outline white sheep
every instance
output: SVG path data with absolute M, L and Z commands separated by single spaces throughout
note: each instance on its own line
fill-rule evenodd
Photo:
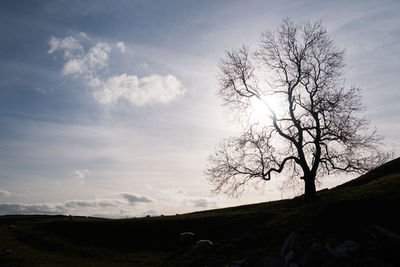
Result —
M 180 234 L 180 238 L 182 242 L 187 243 L 192 243 L 194 240 L 194 233 L 190 232 L 184 232 Z
M 201 240 L 197 241 L 197 248 L 202 249 L 210 249 L 213 245 L 213 243 L 209 240 Z

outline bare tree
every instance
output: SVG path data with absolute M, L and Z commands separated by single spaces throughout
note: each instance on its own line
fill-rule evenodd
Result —
M 252 54 L 246 46 L 227 52 L 226 58 L 220 61 L 220 87 L 218 92 L 227 108 L 239 117 L 251 113 L 255 100 L 265 105 L 265 117 L 269 123 L 252 121 L 247 119 L 244 133 L 240 136 L 224 140 L 209 158 L 209 164 L 206 174 L 215 187 L 216 193 L 221 191 L 234 195 L 241 192 L 247 183 L 253 181 L 267 181 L 284 170 L 293 177 L 298 177 L 304 181 L 305 200 L 313 200 L 316 196 L 316 179 L 327 174 L 339 172 L 355 172 L 362 173 L 386 161 L 387 154 L 380 151 L 381 139 L 369 126 L 369 122 L 359 114 L 363 111 L 359 88 L 344 88 L 343 70 L 344 50 L 339 49 L 327 34 L 320 22 L 314 23 L 305 22 L 296 24 L 287 19 L 273 32 L 262 33 L 259 48 Z M 272 98 L 276 101 L 280 101 L 278 110 L 269 102 Z

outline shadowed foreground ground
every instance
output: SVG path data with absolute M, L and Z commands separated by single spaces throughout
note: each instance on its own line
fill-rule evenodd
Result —
M 0 216 L 0 266 L 229 266 L 233 261 L 243 259 L 265 259 L 280 256 L 282 244 L 292 232 L 302 228 L 310 232 L 321 242 L 335 246 L 346 240 L 362 242 L 364 230 L 372 225 L 377 225 L 394 233 L 400 234 L 400 218 L 398 214 L 400 203 L 400 159 L 396 159 L 357 179 L 336 188 L 318 193 L 319 201 L 308 205 L 299 198 L 173 216 L 114 220 L 94 218 L 55 216 Z M 198 250 L 194 244 L 185 244 L 180 241 L 179 233 L 189 231 L 196 233 L 196 239 L 209 239 L 215 244 L 210 250 Z M 393 262 L 389 254 L 389 267 L 399 263 Z M 15 225 L 15 229 L 9 229 L 11 225 Z

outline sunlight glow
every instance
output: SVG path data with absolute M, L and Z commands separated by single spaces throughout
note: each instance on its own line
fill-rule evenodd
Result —
M 279 98 L 275 95 L 271 95 L 267 96 L 264 96 L 260 99 L 256 98 L 252 98 L 249 113 L 249 119 L 251 123 L 267 124 L 271 123 L 272 119 L 271 118 L 272 114 L 270 110 L 271 109 L 278 115 L 283 113 L 284 110 L 281 104 L 281 102 Z

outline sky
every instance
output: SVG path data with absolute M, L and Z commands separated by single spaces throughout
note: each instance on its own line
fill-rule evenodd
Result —
M 371 123 L 385 139 L 386 146 L 394 151 L 396 157 L 400 155 L 400 106 L 397 102 L 400 98 L 400 2 L 396 0 L 330 1 L 309 0 L 293 1 L 184 0 L 80 1 L 4 1 L 0 10 L 0 155 L 0 214 L 66 214 L 115 218 L 180 213 L 286 198 L 298 193 L 291 190 L 281 190 L 283 180 L 270 181 L 260 190 L 249 189 L 240 198 L 211 194 L 212 186 L 204 175 L 208 156 L 222 139 L 236 134 L 238 129 L 228 117 L 217 94 L 218 60 L 224 57 L 226 51 L 244 44 L 256 49 L 261 32 L 275 29 L 285 17 L 297 22 L 321 20 L 331 37 L 340 48 L 346 49 L 345 69 L 346 85 L 362 87 L 365 112 Z M 326 177 L 319 188 L 334 186 L 352 177 Z

